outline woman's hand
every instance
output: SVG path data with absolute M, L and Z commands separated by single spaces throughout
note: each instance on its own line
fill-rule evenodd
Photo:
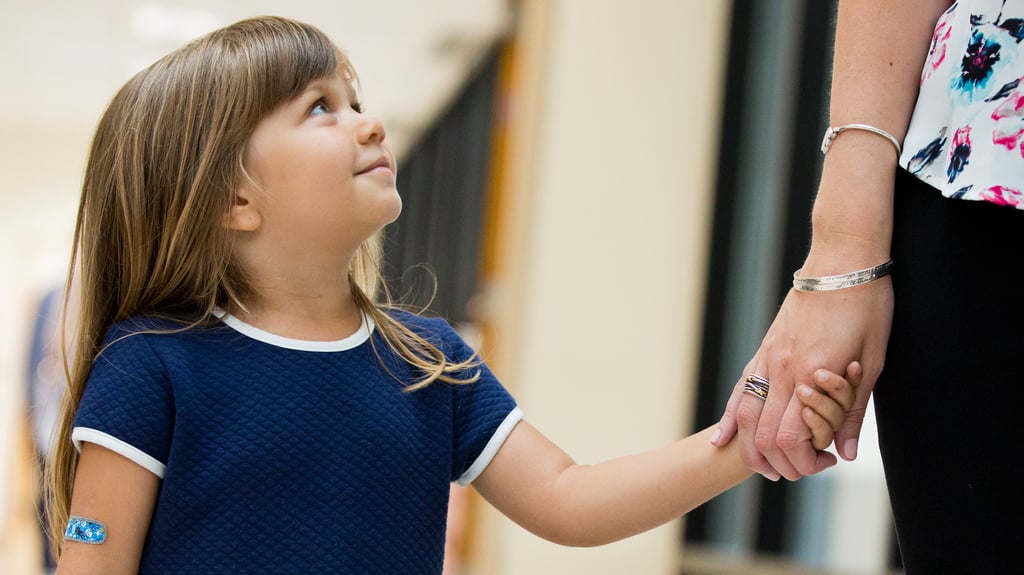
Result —
M 892 318 L 893 300 L 891 280 L 887 277 L 864 285 L 832 292 L 807 293 L 793 290 L 789 293 L 757 352 L 736 384 L 720 424 L 716 445 L 724 445 L 737 433 L 744 462 L 753 470 L 773 480 L 781 476 L 791 480 L 818 472 L 836 463 L 833 454 L 816 450 L 812 444 L 810 430 L 800 414 L 804 406 L 793 393 L 801 384 L 819 389 L 815 374 L 821 368 L 837 373 L 845 373 L 849 362 L 859 361 L 863 368 L 862 382 L 857 386 L 855 401 L 835 439 L 839 454 L 849 461 L 856 456 L 856 445 L 868 399 L 882 368 Z M 770 380 L 770 391 L 766 402 L 742 392 L 744 379 L 753 372 Z

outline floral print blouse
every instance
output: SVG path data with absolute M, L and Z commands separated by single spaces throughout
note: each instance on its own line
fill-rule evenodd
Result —
M 965 0 L 954 3 L 938 20 L 921 77 L 920 92 L 904 143 L 900 165 L 950 198 L 987 201 L 1024 210 L 1024 84 L 1024 0 Z

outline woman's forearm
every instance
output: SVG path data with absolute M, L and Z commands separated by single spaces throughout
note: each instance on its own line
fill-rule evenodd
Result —
M 883 129 L 902 141 L 906 133 L 918 92 L 921 71 L 930 47 L 935 23 L 951 3 L 947 0 L 927 0 L 894 2 L 887 0 L 840 0 L 837 22 L 830 97 L 830 126 L 854 123 L 868 124 Z M 804 271 L 808 276 L 847 272 L 879 263 L 888 257 L 892 220 L 892 191 L 897 162 L 896 150 L 884 137 L 864 131 L 850 130 L 836 138 L 824 161 L 821 181 L 812 216 L 813 232 L 812 246 Z

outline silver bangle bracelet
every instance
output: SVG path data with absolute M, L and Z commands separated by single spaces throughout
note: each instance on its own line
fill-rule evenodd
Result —
M 902 154 L 902 148 L 900 142 L 892 135 L 886 131 L 876 127 L 865 124 L 854 123 L 834 127 L 830 126 L 825 130 L 821 145 L 821 150 L 823 154 L 827 154 L 835 138 L 844 131 L 853 129 L 867 131 L 882 136 L 891 142 L 894 146 L 898 157 Z
M 813 292 L 837 290 L 865 284 L 881 278 L 889 274 L 893 263 L 892 259 L 873 267 L 845 274 L 819 277 L 801 277 L 798 269 L 793 275 L 793 288 L 799 291 Z

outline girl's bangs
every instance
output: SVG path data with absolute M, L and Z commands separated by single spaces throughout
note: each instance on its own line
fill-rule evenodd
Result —
M 290 22 L 257 30 L 242 31 L 243 50 L 248 51 L 246 76 L 251 84 L 250 89 L 260 94 L 256 101 L 261 101 L 261 115 L 267 113 L 280 104 L 293 98 L 303 91 L 310 82 L 336 74 L 355 84 L 356 79 L 354 70 L 347 59 L 328 37 L 316 28 L 298 23 Z

